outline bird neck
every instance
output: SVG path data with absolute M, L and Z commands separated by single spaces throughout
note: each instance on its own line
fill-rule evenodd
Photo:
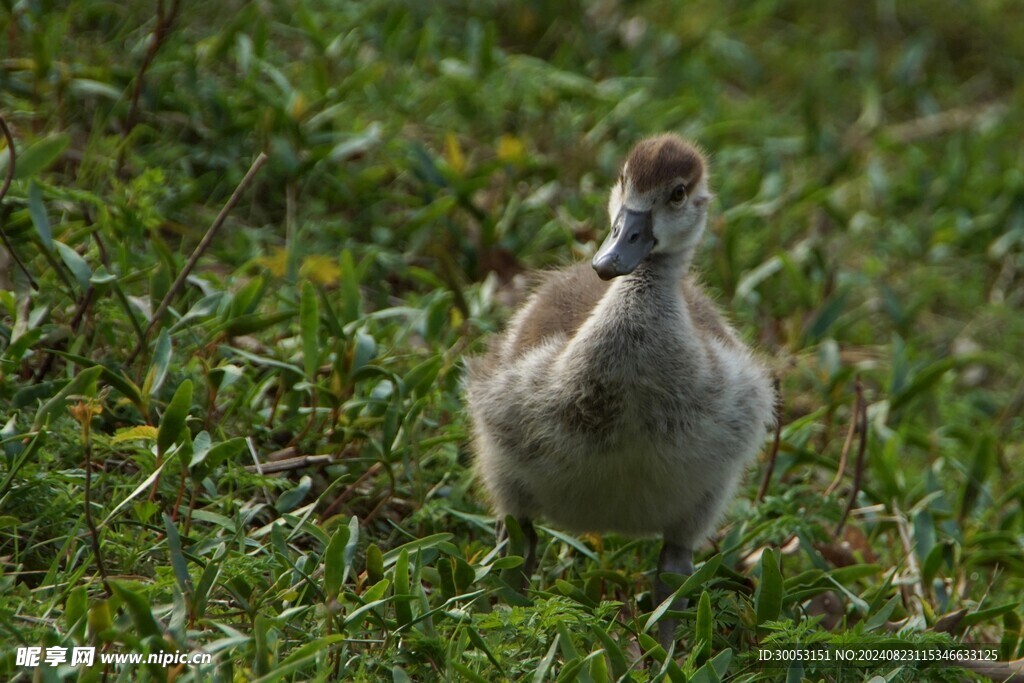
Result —
M 648 316 L 652 315 L 648 308 L 653 306 L 665 313 L 673 312 L 682 301 L 679 283 L 690 267 L 690 255 L 656 253 L 649 256 L 631 273 L 622 277 L 611 289 L 622 301 L 625 307 L 619 309 L 618 314 Z
M 692 324 L 679 284 L 687 267 L 676 259 L 659 254 L 650 256 L 631 273 L 615 279 L 590 316 L 567 346 L 563 360 L 569 364 L 573 374 L 584 380 L 602 376 L 625 378 L 658 371 L 657 363 L 651 363 L 651 355 L 660 356 L 667 353 L 677 357 L 686 356 L 693 337 L 686 332 Z

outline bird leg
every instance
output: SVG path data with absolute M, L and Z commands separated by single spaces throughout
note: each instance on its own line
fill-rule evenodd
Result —
M 531 519 L 525 516 L 515 518 L 522 533 L 522 538 L 525 542 L 524 563 L 518 570 L 507 570 L 515 571 L 515 575 L 505 574 L 503 578 L 511 575 L 510 585 L 519 592 L 523 592 L 531 578 L 536 566 L 538 537 Z M 514 546 L 519 545 L 511 536 L 504 520 L 498 520 L 496 536 L 498 543 L 508 540 L 504 553 L 505 557 L 514 553 L 519 549 Z
M 665 572 L 679 574 L 688 575 L 693 573 L 693 551 L 688 547 L 676 544 L 666 539 L 663 544 L 659 559 L 657 573 L 654 584 L 655 606 L 659 605 L 671 596 L 673 591 L 661 578 L 661 574 Z M 675 633 L 677 622 L 676 617 L 665 617 L 659 623 L 659 642 L 667 652 L 675 639 Z M 674 611 L 680 611 L 687 608 L 688 602 L 686 598 L 678 597 L 669 608 Z

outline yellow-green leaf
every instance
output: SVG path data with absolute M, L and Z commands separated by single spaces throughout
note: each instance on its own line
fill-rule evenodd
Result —
M 111 444 L 115 445 L 130 441 L 140 440 L 149 441 L 154 441 L 157 439 L 159 430 L 155 427 L 150 425 L 140 425 L 134 427 L 119 429 L 111 440 Z

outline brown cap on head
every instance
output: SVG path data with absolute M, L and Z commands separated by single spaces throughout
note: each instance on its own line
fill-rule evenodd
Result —
M 696 147 L 673 134 L 665 134 L 640 141 L 633 149 L 628 157 L 626 170 L 636 191 L 645 193 L 676 178 L 682 178 L 688 189 L 694 187 L 700 180 L 704 172 L 705 162 L 704 156 Z

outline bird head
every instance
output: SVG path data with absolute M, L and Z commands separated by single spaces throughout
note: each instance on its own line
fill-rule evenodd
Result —
M 706 222 L 708 205 L 712 197 L 707 180 L 707 163 L 705 157 L 695 146 L 671 133 L 643 140 L 632 149 L 610 194 L 609 211 L 611 231 L 593 259 L 592 265 L 602 279 L 607 280 L 633 272 L 641 262 L 655 255 L 665 255 L 683 264 L 688 263 L 702 235 Z

